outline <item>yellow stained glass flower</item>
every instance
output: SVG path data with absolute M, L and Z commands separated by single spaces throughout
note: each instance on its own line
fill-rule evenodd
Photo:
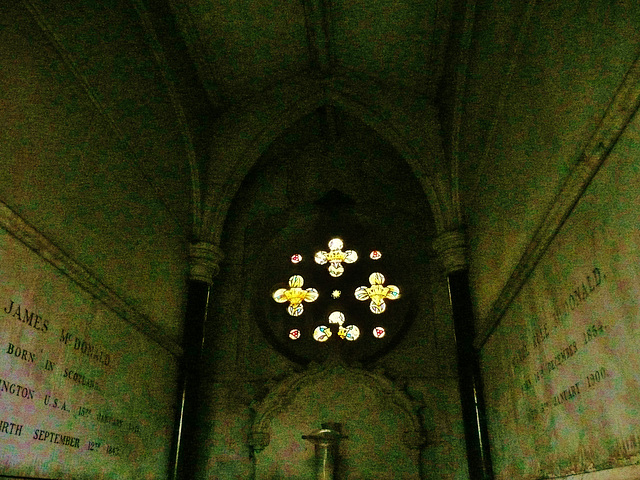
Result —
M 394 300 L 400 298 L 400 292 L 398 286 L 392 285 L 384 286 L 385 278 L 381 273 L 376 272 L 371 274 L 369 278 L 371 285 L 370 287 L 364 286 L 359 287 L 354 291 L 355 298 L 361 301 L 370 300 L 370 309 L 373 313 L 378 314 L 383 313 L 386 309 L 385 299 Z
M 289 302 L 290 303 L 287 309 L 290 316 L 298 316 L 302 314 L 304 310 L 302 302 L 313 302 L 320 296 L 317 290 L 313 288 L 302 289 L 304 282 L 303 276 L 295 275 L 290 278 L 288 283 L 290 288 L 286 289 L 282 288 L 277 290 L 272 294 L 272 298 L 279 303 Z
M 338 277 L 342 275 L 344 271 L 344 267 L 341 263 L 354 263 L 358 258 L 357 253 L 353 250 L 342 251 L 343 246 L 343 241 L 338 238 L 333 238 L 328 244 L 330 252 L 320 251 L 316 253 L 314 259 L 319 265 L 323 265 L 329 263 L 328 269 L 331 276 Z

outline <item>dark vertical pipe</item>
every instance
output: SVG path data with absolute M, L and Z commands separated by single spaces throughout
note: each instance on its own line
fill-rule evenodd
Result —
M 493 480 L 493 472 L 489 448 L 479 356 L 473 345 L 475 335 L 473 313 L 469 286 L 468 273 L 466 269 L 452 272 L 448 276 L 449 293 L 453 316 L 458 365 L 459 388 L 466 443 L 469 476 L 471 480 Z
M 197 280 L 189 280 L 186 313 L 183 332 L 183 347 L 184 351 L 180 367 L 180 383 L 177 417 L 175 423 L 174 437 L 172 449 L 172 471 L 174 480 L 186 480 L 194 478 L 195 473 L 194 469 L 197 463 L 196 458 L 198 449 L 196 436 L 198 419 L 198 390 L 200 386 L 200 370 L 203 346 L 205 322 L 206 321 L 210 288 L 208 283 Z

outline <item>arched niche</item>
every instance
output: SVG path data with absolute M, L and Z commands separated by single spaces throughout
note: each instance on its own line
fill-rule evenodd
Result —
M 342 424 L 342 432 L 347 438 L 341 441 L 338 466 L 338 477 L 348 479 L 369 479 L 420 478 L 419 469 L 420 449 L 427 443 L 418 413 L 420 407 L 380 372 L 371 372 L 358 367 L 330 361 L 323 365 L 312 364 L 303 372 L 291 374 L 272 387 L 266 397 L 252 406 L 255 413 L 249 441 L 254 451 L 256 479 L 293 478 L 312 478 L 315 466 L 314 448 L 301 437 L 320 427 L 321 423 L 334 422 Z

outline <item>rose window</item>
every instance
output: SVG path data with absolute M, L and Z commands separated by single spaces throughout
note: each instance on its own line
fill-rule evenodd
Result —
M 288 278 L 286 286 L 274 289 L 271 294 L 273 302 L 286 304 L 287 317 L 280 317 L 284 324 L 281 329 L 283 337 L 298 346 L 311 338 L 316 344 L 328 345 L 334 343 L 357 344 L 365 338 L 369 341 L 382 343 L 388 340 L 387 330 L 400 322 L 388 313 L 394 310 L 396 301 L 402 297 L 400 287 L 389 282 L 381 270 L 384 265 L 382 251 L 373 248 L 360 257 L 356 249 L 347 249 L 343 240 L 337 237 L 328 240 L 328 250 L 318 250 L 310 256 L 301 249 L 289 255 L 289 265 L 298 271 Z M 311 287 L 304 288 L 307 278 Z M 369 318 L 370 314 L 375 314 L 375 321 Z M 385 323 L 386 318 L 392 320 L 390 324 Z M 316 308 L 319 303 L 325 306 Z

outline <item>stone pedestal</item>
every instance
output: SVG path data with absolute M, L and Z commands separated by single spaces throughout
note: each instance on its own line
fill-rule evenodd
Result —
M 340 432 L 340 424 L 322 424 L 322 428 L 314 431 L 308 435 L 303 435 L 302 438 L 308 440 L 314 444 L 315 448 L 316 462 L 316 476 L 317 480 L 334 480 L 336 465 L 338 462 L 338 446 L 340 438 L 346 438 Z

